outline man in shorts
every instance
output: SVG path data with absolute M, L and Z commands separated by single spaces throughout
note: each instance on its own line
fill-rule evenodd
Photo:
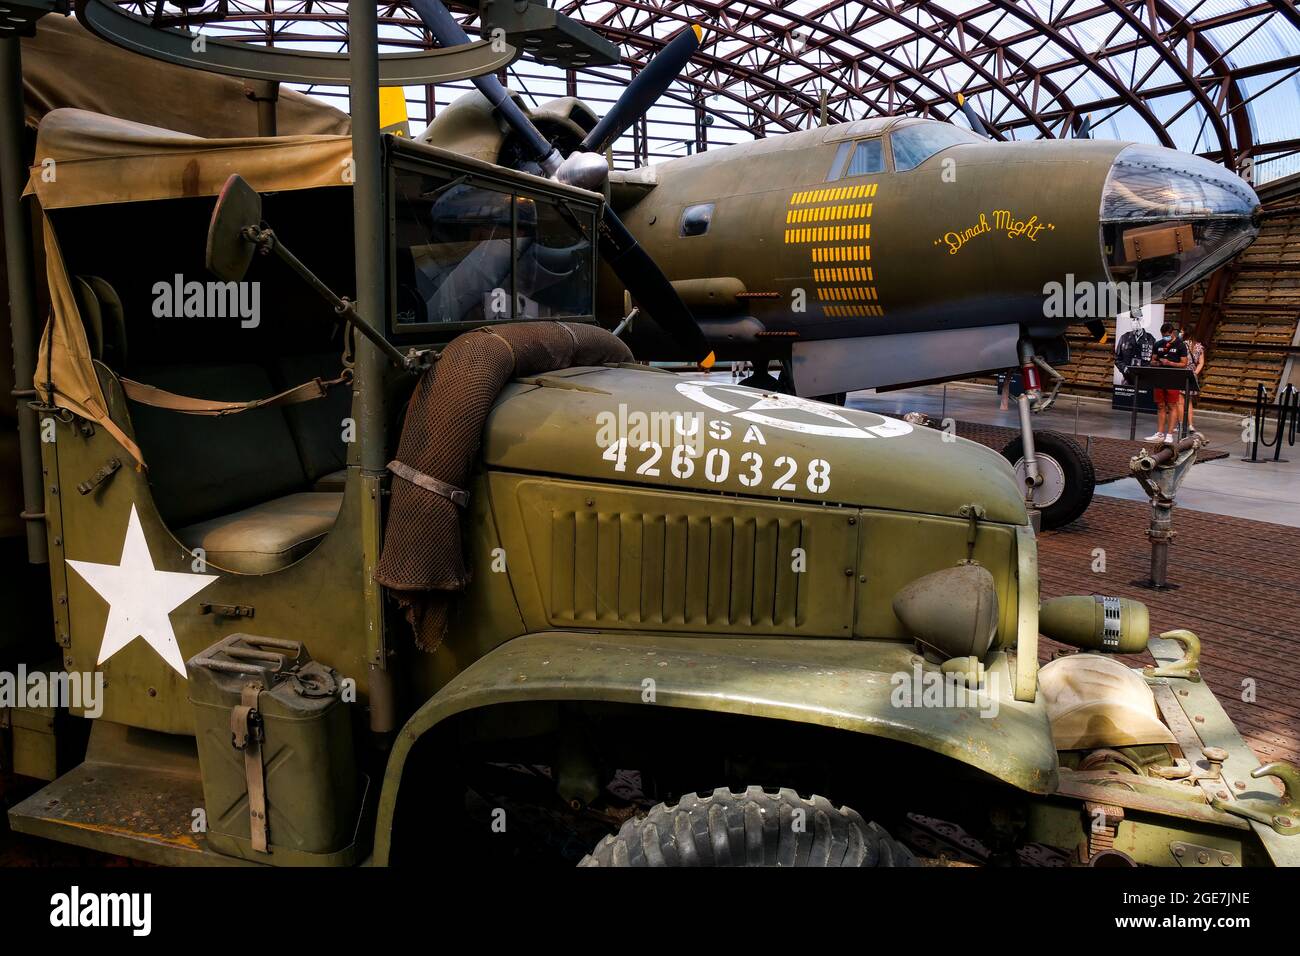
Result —
M 1183 396 L 1180 389 L 1155 388 L 1152 393 L 1157 407 L 1157 432 L 1143 440 L 1149 442 L 1174 444 L 1181 421 Z M 1189 353 L 1184 341 L 1176 334 L 1176 327 L 1167 321 L 1161 328 L 1162 338 L 1157 342 L 1152 354 L 1152 365 L 1160 367 L 1188 367 Z

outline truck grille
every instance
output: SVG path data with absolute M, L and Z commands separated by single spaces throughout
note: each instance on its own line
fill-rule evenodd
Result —
M 796 627 L 804 623 L 805 609 L 801 584 L 808 576 L 794 571 L 795 549 L 808 547 L 809 529 L 804 519 L 556 510 L 551 512 L 551 545 L 550 616 L 555 623 L 584 624 L 619 623 L 648 625 Z

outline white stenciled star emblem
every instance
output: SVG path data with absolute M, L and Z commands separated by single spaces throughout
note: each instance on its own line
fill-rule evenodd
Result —
M 766 392 L 751 387 L 712 382 L 686 381 L 674 385 L 678 393 L 709 408 L 753 423 L 805 434 L 839 438 L 868 439 L 875 437 L 894 437 L 908 434 L 913 430 L 909 424 L 872 413 L 857 411 L 852 413 L 856 419 L 849 417 L 833 406 L 792 395 Z
M 119 564 L 113 565 L 71 560 L 67 562 L 110 606 L 97 664 L 101 664 L 138 637 L 142 638 L 170 665 L 182 676 L 186 676 L 183 659 L 169 617 L 169 612 L 217 579 L 216 575 L 159 571 L 155 569 L 136 510 L 133 504 Z

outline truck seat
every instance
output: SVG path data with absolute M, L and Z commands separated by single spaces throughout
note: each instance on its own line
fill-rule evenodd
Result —
M 347 476 L 347 469 L 343 468 L 320 477 L 313 483 L 312 491 L 319 492 L 335 492 L 342 493 L 345 488 Z
M 328 475 L 334 482 L 342 481 L 338 471 L 345 468 L 347 461 L 347 447 L 343 440 L 344 421 L 351 416 L 351 391 L 348 387 L 334 387 L 324 399 L 284 407 L 283 412 L 310 488 Z M 282 391 L 317 377 L 327 381 L 340 375 L 341 360 L 337 353 L 315 353 L 303 355 L 283 356 L 275 360 L 272 370 L 274 391 Z M 313 490 L 343 490 L 340 482 L 337 487 L 313 488 Z
M 342 501 L 342 492 L 303 492 L 276 498 L 231 514 L 210 519 L 176 530 L 175 535 L 188 549 L 203 548 L 206 562 L 220 569 L 247 574 L 264 574 L 286 567 L 309 552 L 333 527 Z
M 189 549 L 202 548 L 210 565 L 236 573 L 263 574 L 285 567 L 307 554 L 332 529 L 341 506 L 346 476 L 347 449 L 343 439 L 344 425 L 350 414 L 351 390 L 336 386 L 321 400 L 283 407 L 265 407 L 219 417 L 191 416 L 133 401 L 129 402 L 133 433 L 149 464 L 149 481 L 155 505 L 178 539 Z M 316 377 L 326 380 L 339 376 L 340 355 L 327 352 L 274 358 L 268 365 L 199 363 L 131 367 L 130 378 L 177 394 L 218 401 L 246 401 L 270 396 Z M 108 281 L 90 276 L 77 278 L 79 301 L 93 353 L 118 374 L 125 371 L 125 329 L 121 301 Z
M 188 548 L 203 548 L 210 565 L 236 573 L 264 574 L 283 568 L 307 554 L 332 528 L 343 500 L 342 483 L 317 488 L 300 457 L 304 443 L 280 408 L 262 408 L 223 417 L 189 416 L 132 402 L 130 410 L 135 434 L 149 464 L 149 479 L 156 506 L 178 539 Z M 266 371 L 257 365 L 246 364 L 174 366 L 140 370 L 137 380 L 182 394 L 217 400 L 246 400 L 273 394 L 276 389 Z M 319 470 L 337 464 L 335 458 L 323 455 L 314 465 Z M 331 439 L 341 434 L 335 425 L 326 433 Z

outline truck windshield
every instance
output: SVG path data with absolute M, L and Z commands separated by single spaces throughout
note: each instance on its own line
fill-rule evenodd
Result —
M 589 218 L 586 233 L 575 209 L 548 200 L 519 197 L 518 202 L 518 230 L 516 276 L 516 317 L 530 319 L 586 316 L 593 314 L 593 250 L 589 235 L 593 235 Z
M 433 174 L 398 168 L 394 180 L 394 307 L 398 326 L 478 324 L 497 321 L 591 316 L 593 312 L 594 252 L 589 236 L 594 235 L 594 221 L 589 210 L 544 198 L 521 195 L 504 189 L 453 180 Z

